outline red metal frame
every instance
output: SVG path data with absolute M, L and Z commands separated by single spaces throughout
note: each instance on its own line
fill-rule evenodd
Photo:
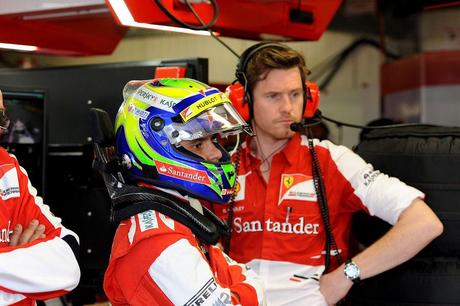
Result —
M 19 16 L 0 16 L 0 42 L 6 43 L 32 45 L 38 47 L 37 53 L 83 56 L 84 55 L 98 55 L 111 54 L 114 50 L 128 29 L 120 26 L 114 21 L 109 13 L 103 14 L 70 18 L 59 18 L 48 20 L 24 20 Z
M 235 0 L 216 0 L 219 8 L 219 17 L 212 29 L 224 36 L 255 39 L 262 39 L 261 34 L 275 35 L 294 40 L 318 40 L 341 4 L 341 0 L 300 0 L 300 10 L 313 13 L 313 24 L 308 24 L 289 21 L 289 10 L 298 8 L 299 0 L 259 1 Z M 153 0 L 123 0 L 136 22 L 169 25 L 175 25 L 157 6 Z M 184 5 L 177 5 L 177 0 L 162 0 L 163 5 L 173 14 L 183 21 L 191 24 L 200 25 L 194 15 Z M 212 17 L 212 9 L 210 5 L 204 4 L 193 4 L 204 21 L 209 21 Z

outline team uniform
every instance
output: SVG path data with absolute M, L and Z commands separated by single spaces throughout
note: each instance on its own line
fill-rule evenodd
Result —
M 42 199 L 36 196 L 36 190 L 32 186 L 24 169 L 20 167 L 16 159 L 7 153 L 4 149 L 0 147 L 0 284 L 0 305 L 35 305 L 35 300 L 44 300 L 59 296 L 67 293 L 76 287 L 80 278 L 80 271 L 75 254 L 78 254 L 78 236 L 60 224 L 62 220 L 51 214 L 48 206 L 43 204 Z M 45 238 L 36 240 L 21 246 L 9 247 L 10 237 L 16 224 L 21 224 L 26 230 L 32 219 L 36 219 L 45 226 Z
M 249 270 L 243 265 L 235 263 L 216 246 L 205 245 L 198 241 L 188 227 L 154 210 L 147 210 L 121 222 L 118 228 L 114 239 L 109 266 L 105 274 L 104 289 L 113 306 L 123 305 L 263 305 L 264 294 L 259 281 L 253 271 Z
M 122 167 L 118 173 L 125 176 L 124 182 L 108 183 L 108 187 L 112 194 L 112 211 L 114 219 L 120 222 L 113 243 L 111 257 L 104 281 L 104 289 L 112 305 L 185 305 L 189 306 L 224 305 L 264 305 L 265 299 L 261 283 L 254 272 L 228 258 L 218 247 L 204 244 L 217 242 L 222 225 L 217 218 L 203 209 L 199 200 L 226 204 L 232 195 L 236 176 L 230 156 L 217 141 L 217 135 L 223 137 L 240 133 L 247 125 L 222 92 L 203 83 L 187 78 L 164 78 L 151 80 L 128 82 L 124 90 L 124 101 L 118 112 L 115 123 L 115 145 L 118 159 Z M 105 161 L 111 157 L 103 156 L 99 159 Z
M 235 199 L 230 256 L 238 262 L 247 263 L 264 281 L 268 305 L 327 305 L 319 290 L 319 278 L 324 271 L 325 249 L 325 233 L 313 181 L 311 158 L 306 137 L 295 134 L 283 150 L 273 156 L 269 180 L 266 184 L 259 167 L 262 162 L 250 153 L 249 145 L 243 144 L 240 154 L 237 184 L 237 193 Z M 344 146 L 338 146 L 328 141 L 315 140 L 314 143 L 322 173 L 329 210 L 330 223 L 338 249 L 343 259 L 349 258 L 349 241 L 352 213 L 363 210 L 392 224 L 396 223 L 402 211 L 406 208 L 418 197 L 423 198 L 424 194 L 398 180 L 375 170 L 357 155 Z M 228 206 L 213 205 L 214 212 L 223 219 L 228 220 Z M 331 250 L 331 268 L 338 267 L 334 255 L 336 250 Z

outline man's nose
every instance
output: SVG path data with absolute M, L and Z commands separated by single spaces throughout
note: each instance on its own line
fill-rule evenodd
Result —
M 206 142 L 205 151 L 205 159 L 209 161 L 216 162 L 218 162 L 222 157 L 222 153 L 217 147 L 215 143 L 211 140 L 207 140 Z
M 293 108 L 293 102 L 289 96 L 290 95 L 283 95 L 282 98 L 280 110 L 281 112 L 290 113 L 292 112 Z

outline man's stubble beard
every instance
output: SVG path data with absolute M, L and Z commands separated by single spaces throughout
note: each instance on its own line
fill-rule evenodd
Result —
M 278 131 L 274 133 L 272 135 L 274 139 L 279 140 L 284 140 L 292 138 L 294 136 L 294 132 L 288 128 L 286 129 L 281 130 L 283 131 Z

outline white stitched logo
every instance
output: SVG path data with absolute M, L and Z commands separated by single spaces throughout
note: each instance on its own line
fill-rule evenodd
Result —
M 0 166 L 0 196 L 2 200 L 5 200 L 16 197 L 20 197 L 20 192 L 18 179 L 16 170 L 13 164 L 6 164 Z
M 158 218 L 169 228 L 174 231 L 174 220 L 158 212 L 158 216 L 157 218 L 157 213 L 153 210 L 149 210 L 138 214 L 140 230 L 142 232 L 147 231 L 145 230 L 155 229 L 159 227 L 158 222 Z
M 315 235 L 320 234 L 318 230 L 320 226 L 318 223 L 306 223 L 304 217 L 300 217 L 297 223 L 272 221 L 271 219 L 268 219 L 263 222 L 259 220 L 245 221 L 240 217 L 234 219 L 233 226 L 233 230 L 237 233 L 246 232 L 260 232 L 265 231 L 270 232 L 291 234 L 304 235 Z
M 301 174 L 283 174 L 281 181 L 279 199 L 278 206 L 284 200 L 291 199 L 295 200 L 299 200 L 312 201 L 312 202 L 317 201 L 317 199 L 312 177 Z
M 10 230 L 11 221 L 9 219 L 8 224 L 9 225 L 5 228 L 0 229 L 0 242 L 10 242 L 10 236 L 13 232 L 14 231 Z
M 158 228 L 158 221 L 155 212 L 156 211 L 150 210 L 143 212 L 139 214 L 139 217 L 140 231 L 143 232 L 150 229 Z

